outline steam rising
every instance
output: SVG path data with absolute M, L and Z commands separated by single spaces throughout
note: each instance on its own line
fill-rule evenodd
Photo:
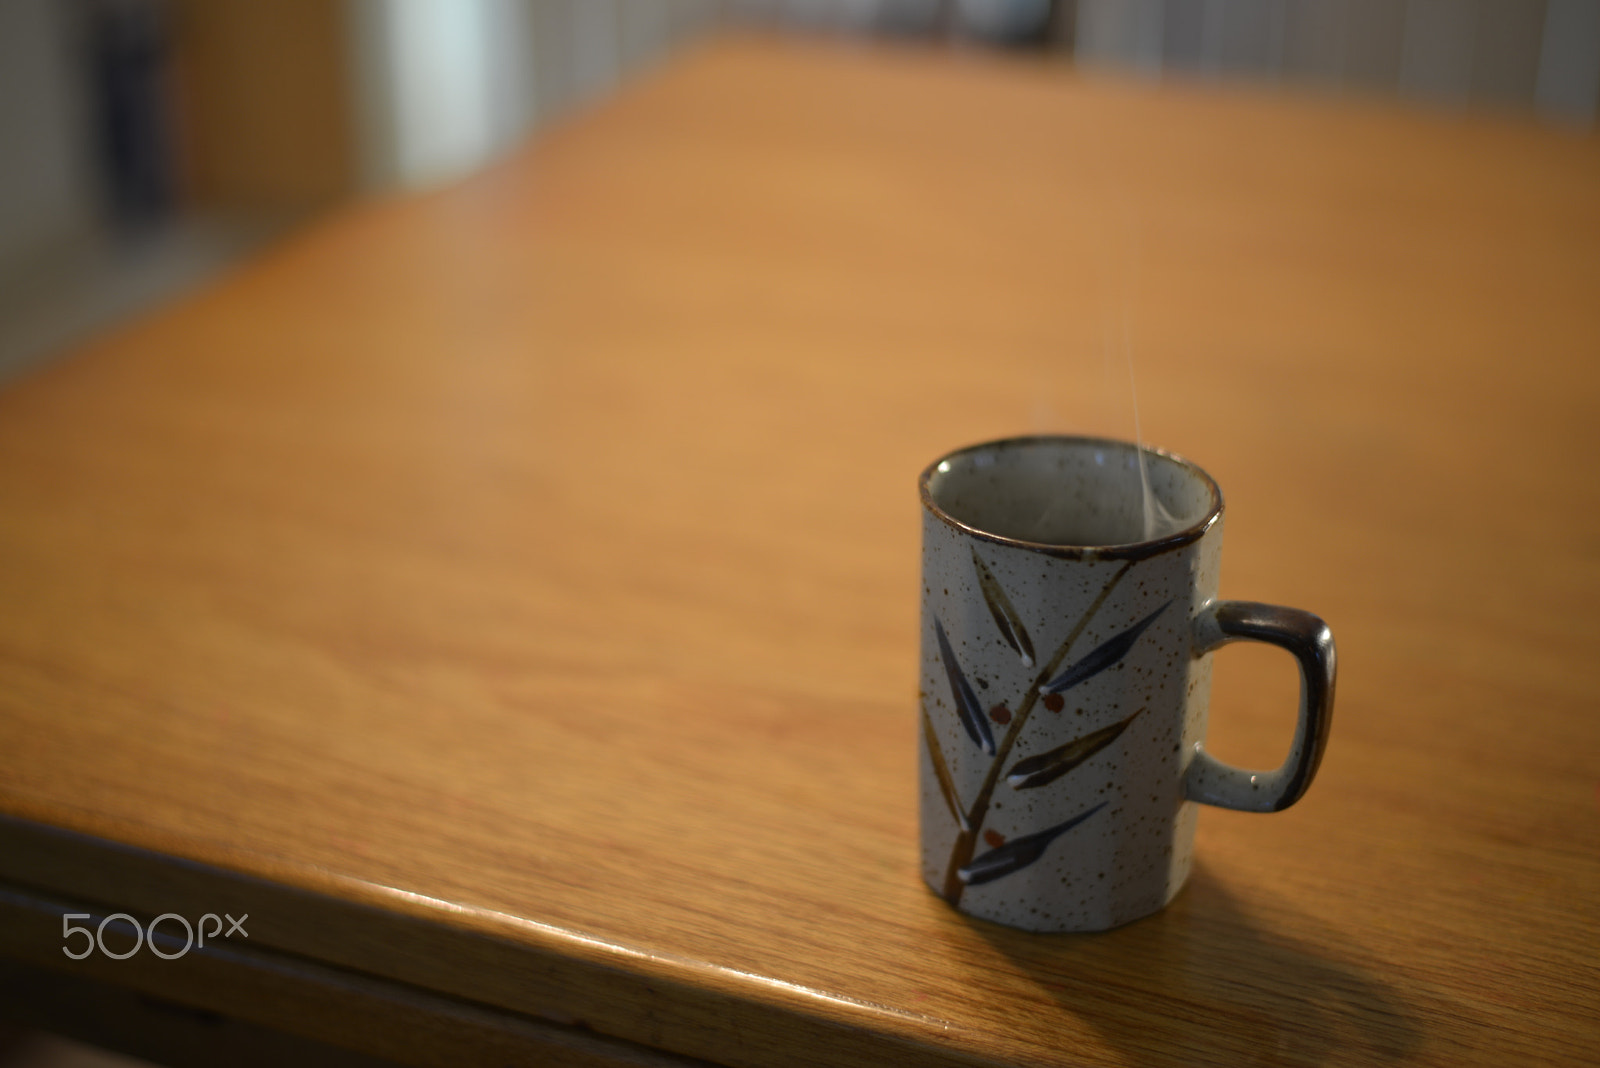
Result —
M 1125 317 L 1124 322 L 1124 353 L 1134 414 L 1136 452 L 1140 478 L 1143 540 L 1148 541 L 1163 538 L 1180 530 L 1182 525 L 1151 491 L 1148 470 L 1148 460 L 1144 447 L 1138 411 L 1137 390 L 1134 374 L 1131 347 L 1128 343 Z
M 1132 351 L 1131 326 L 1131 291 L 1136 280 L 1139 247 L 1137 223 L 1130 218 L 1128 266 L 1120 291 L 1121 328 L 1120 335 L 1123 360 L 1126 367 L 1134 421 L 1135 440 L 1140 479 L 1143 540 L 1148 541 L 1165 537 L 1181 529 L 1182 524 L 1175 519 L 1151 490 L 1139 412 Z M 1110 359 L 1110 328 L 1106 332 L 1106 359 Z

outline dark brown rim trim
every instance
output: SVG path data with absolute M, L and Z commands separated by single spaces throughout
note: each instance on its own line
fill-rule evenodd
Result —
M 936 459 L 923 470 L 919 478 L 919 490 L 923 507 L 947 525 L 970 536 L 993 543 L 1065 559 L 1142 560 L 1185 546 L 1199 539 L 1221 517 L 1224 507 L 1223 496 L 1217 483 L 1199 466 L 1176 454 L 1151 446 L 1142 446 L 1118 439 L 1071 435 L 1027 435 L 976 443 L 950 452 Z M 987 532 L 956 520 L 934 502 L 930 490 L 931 479 L 940 465 L 971 453 L 1041 443 L 1067 444 L 1083 446 L 1100 445 L 1141 448 L 1147 454 L 1177 463 L 1203 479 L 1211 494 L 1212 506 L 1201 520 L 1165 538 L 1113 546 L 1067 546 L 1032 542 Z

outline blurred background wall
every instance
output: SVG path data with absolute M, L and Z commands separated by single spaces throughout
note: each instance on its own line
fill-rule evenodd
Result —
M 1428 107 L 1498 110 L 1565 125 L 1591 137 L 1600 103 L 1600 0 L 271 0 L 0 0 L 0 377 L 105 324 L 191 285 L 301 220 L 352 195 L 446 182 L 485 164 L 545 124 L 600 96 L 688 42 L 725 27 L 755 27 L 769 32 L 874 36 L 1007 51 L 1032 62 L 1068 62 L 1142 78 L 1273 82 L 1315 92 L 1398 96 Z

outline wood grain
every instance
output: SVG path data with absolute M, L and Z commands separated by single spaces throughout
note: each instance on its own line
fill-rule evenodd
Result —
M 208 290 L 0 392 L 0 876 L 24 893 L 144 914 L 249 909 L 251 947 L 494 1012 L 726 1065 L 1574 1063 L 1593 1059 L 1599 1028 L 1599 488 L 1600 142 L 1532 126 L 1228 92 L 1083 80 L 1062 67 L 736 39 L 699 52 L 480 177 L 439 193 L 354 208 Z M 916 472 L 959 443 L 1036 429 L 1133 434 L 1126 370 L 1113 358 L 1127 322 L 1145 437 L 1205 465 L 1229 496 L 1223 594 L 1316 610 L 1339 636 L 1342 676 L 1330 750 L 1307 799 L 1280 816 L 1203 813 L 1192 884 L 1166 912 L 1105 935 L 1040 938 L 961 918 L 920 885 L 915 856 Z M 1225 760 L 1275 762 L 1292 732 L 1293 670 L 1286 657 L 1231 648 L 1218 655 L 1211 740 Z M 37 909 L 4 915 L 6 946 L 55 944 Z M 353 1025 L 347 1044 L 392 1057 L 376 1025 Z
M 67 1001 L 37 1007 L 53 1027 L 105 1029 L 107 1014 L 127 1013 L 116 992 L 131 987 L 167 1002 L 165 1007 L 189 1006 L 225 1019 L 278 1026 L 290 1020 L 296 1032 L 325 1044 L 308 1050 L 291 1046 L 264 1057 L 257 1048 L 275 1035 L 270 1030 L 242 1049 L 227 1049 L 205 1034 L 209 1056 L 188 1056 L 189 1063 L 307 1064 L 318 1051 L 338 1064 L 343 1047 L 357 1045 L 360 1068 L 373 1068 L 362 1054 L 383 1056 L 381 1064 L 448 1065 L 505 1063 L 506 1059 L 561 1068 L 691 1068 L 704 1063 L 597 1036 L 584 1027 L 526 1018 L 252 946 L 249 934 L 234 934 L 197 948 L 190 933 L 172 919 L 153 928 L 158 932 L 140 947 L 126 914 L 109 916 L 101 909 L 0 884 L 0 947 L 6 960 L 27 962 L 35 967 L 0 969 L 0 985 L 8 1009 L 29 999 L 38 985 L 50 984 L 61 959 L 61 916 L 98 932 L 106 948 L 124 959 L 93 953 L 70 965 L 67 976 L 78 988 L 51 991 Z M 149 1021 L 131 1020 L 125 1026 L 134 1042 L 153 1029 Z M 95 1044 L 124 1037 L 90 1032 Z M 168 1048 L 151 1053 L 182 1052 L 184 1044 L 168 1041 Z M 136 917 L 142 932 L 149 928 L 153 913 Z M 76 954 L 83 953 L 82 935 L 68 943 Z M 151 941 L 164 957 L 148 952 Z

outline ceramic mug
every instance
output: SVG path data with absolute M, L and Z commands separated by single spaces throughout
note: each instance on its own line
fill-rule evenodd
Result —
M 1223 528 L 1223 496 L 1210 475 L 1175 455 L 1118 441 L 1074 437 L 1023 437 L 971 446 L 939 459 L 922 473 L 923 557 L 920 778 L 923 875 L 934 891 L 967 914 L 1032 931 L 1084 931 L 1110 928 L 1159 910 L 1180 890 L 1190 870 L 1197 802 L 1246 811 L 1279 812 L 1301 798 L 1317 770 L 1328 738 L 1334 694 L 1335 652 L 1331 632 L 1318 617 L 1296 609 L 1216 599 Z M 1218 761 L 1204 750 L 1212 650 L 1243 638 L 1274 643 L 1293 653 L 1302 674 L 1298 721 L 1289 756 L 1276 771 L 1251 772 Z M 1162 517 L 1161 530 L 1146 524 L 1150 513 Z

